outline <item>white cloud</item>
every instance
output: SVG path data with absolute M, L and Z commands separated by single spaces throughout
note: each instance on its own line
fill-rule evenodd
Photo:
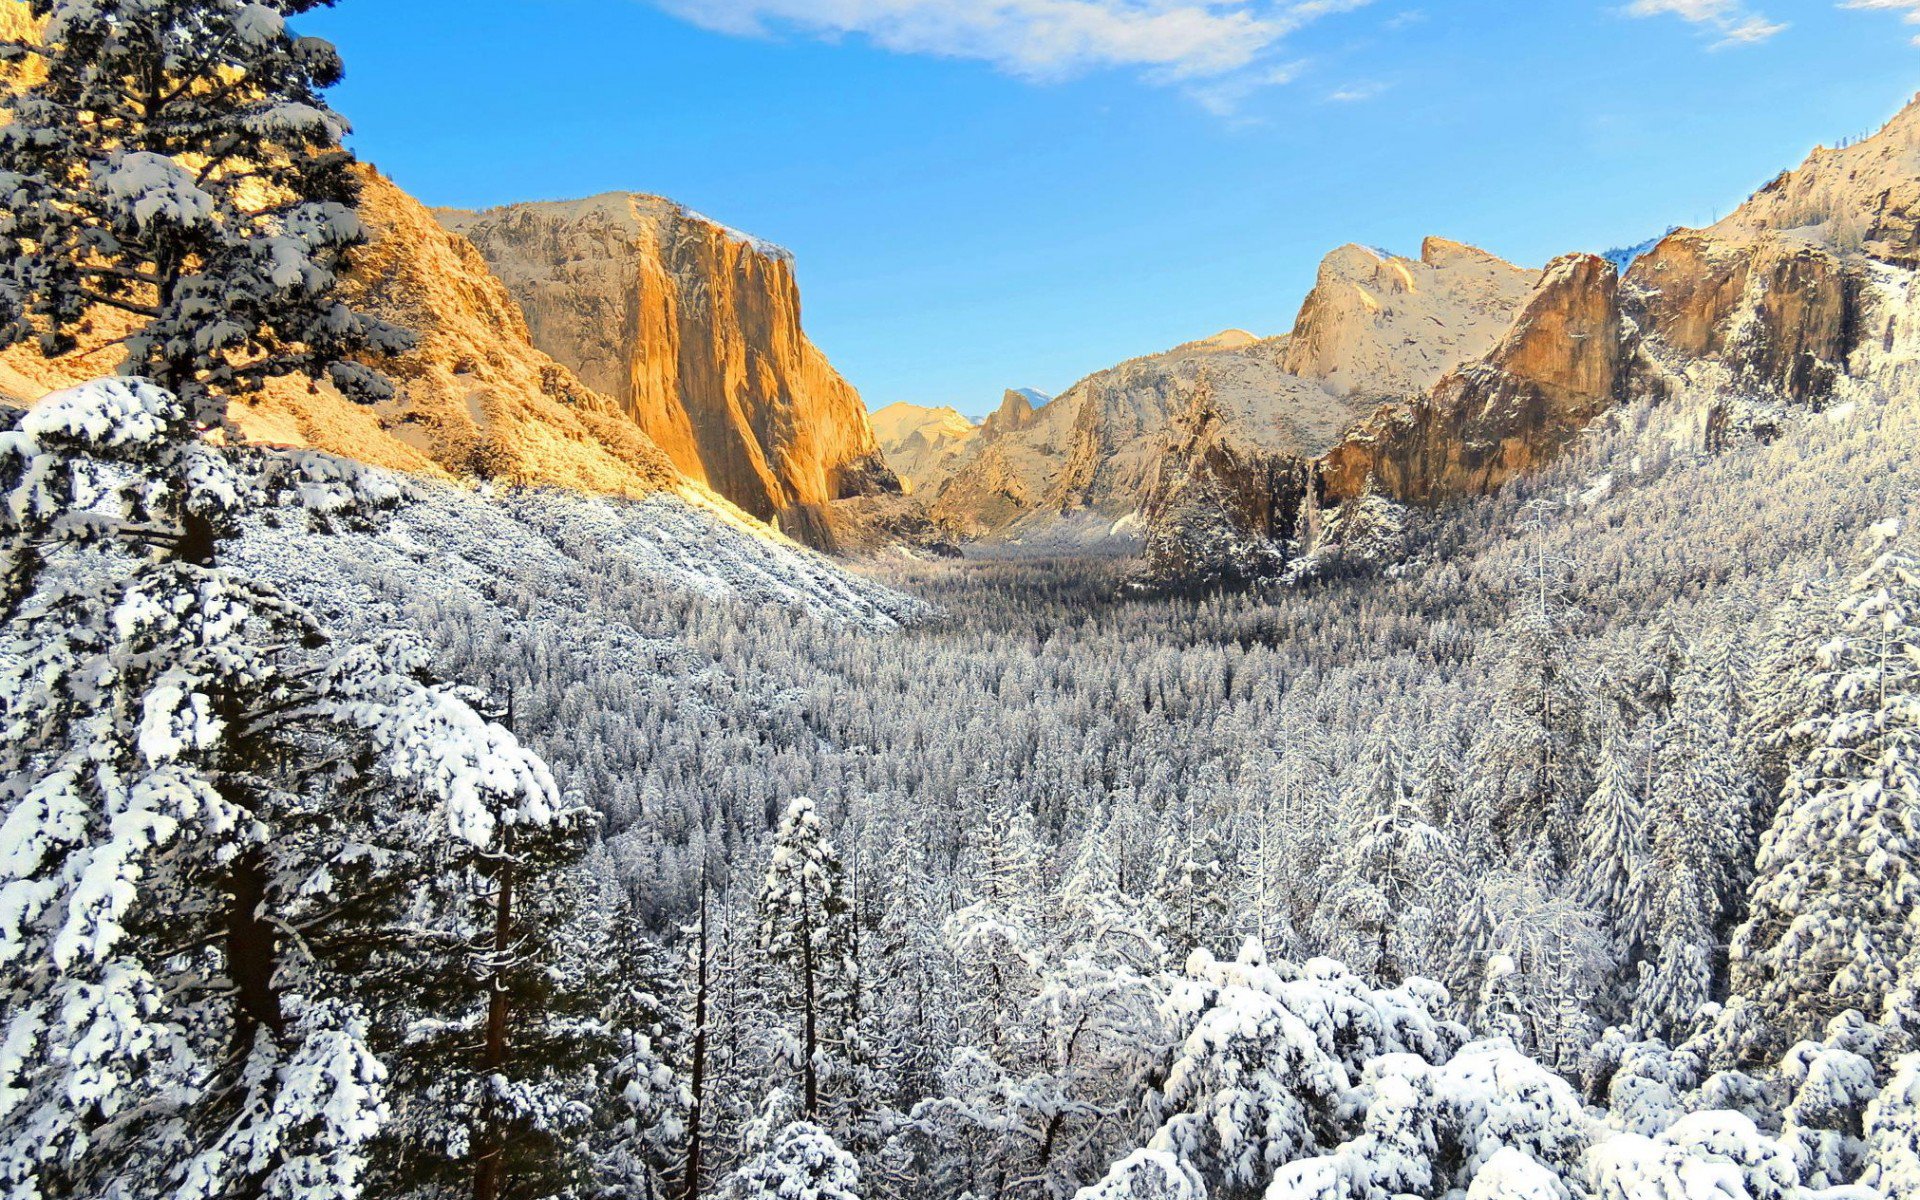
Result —
M 1675 16 L 1718 33 L 1716 48 L 1765 42 L 1788 28 L 1747 7 L 1743 0 L 1635 0 L 1627 11 L 1638 17 Z
M 1328 102 L 1341 103 L 1360 103 L 1376 98 L 1387 90 L 1384 84 L 1367 82 L 1351 84 L 1331 92 L 1327 97 Z
M 1869 10 L 1901 13 L 1905 22 L 1914 25 L 1920 25 L 1920 0 L 1847 0 L 1839 7 L 1851 10 Z M 1920 45 L 1920 35 L 1914 38 L 1915 45 Z
M 1241 71 L 1216 80 L 1189 83 L 1186 88 L 1188 95 L 1210 113 L 1238 124 L 1258 124 L 1243 119 L 1242 110 L 1247 100 L 1263 89 L 1293 83 L 1305 68 L 1305 62 L 1292 62 L 1268 69 Z
M 1100 68 L 1137 68 L 1158 82 L 1205 81 L 1217 92 L 1221 81 L 1233 79 L 1232 92 L 1273 81 L 1272 57 L 1286 37 L 1320 18 L 1365 7 L 1369 0 L 904 0 L 652 0 L 661 8 L 702 27 L 733 35 L 764 36 L 789 31 L 823 37 L 862 36 L 889 51 L 981 60 L 1028 79 L 1052 79 Z

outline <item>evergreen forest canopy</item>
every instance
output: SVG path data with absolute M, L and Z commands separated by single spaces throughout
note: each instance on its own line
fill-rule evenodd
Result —
M 1613 413 L 1570 456 L 1495 497 L 1424 517 L 1410 562 L 1270 594 L 1142 599 L 1110 562 L 987 561 L 885 568 L 881 584 L 832 580 L 815 560 L 740 547 L 664 506 L 414 483 L 322 455 L 231 444 L 225 404 L 271 377 L 313 377 L 377 399 L 380 361 L 407 336 L 344 305 L 335 278 L 362 242 L 339 119 L 323 103 L 338 57 L 286 27 L 301 0 L 36 0 L 46 41 L 4 53 L 40 64 L 0 131 L 0 336 L 58 352 L 102 304 L 138 318 L 124 376 L 49 396 L 0 434 L 0 616 L 0 1185 L 17 1197 L 1155 1198 L 1916 1200 L 1920 1183 L 1920 565 L 1913 548 L 1920 332 L 1892 331 L 1856 395 L 1762 437 L 1701 437 L 1732 398 L 1719 380 Z M 722 587 L 656 550 L 701 535 Z M 1881 285 L 1910 303 L 1912 272 Z

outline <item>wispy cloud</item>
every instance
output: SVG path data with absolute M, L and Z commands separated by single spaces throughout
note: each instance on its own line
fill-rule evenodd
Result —
M 1881 11 L 1902 13 L 1905 23 L 1912 25 L 1920 25 L 1920 0 L 1847 0 L 1839 6 L 1844 9 Z M 1915 45 L 1920 45 L 1920 35 L 1914 38 Z
M 1257 71 L 1241 71 L 1213 80 L 1192 82 L 1185 86 L 1188 95 L 1203 108 L 1214 115 L 1240 125 L 1260 124 L 1244 116 L 1245 103 L 1262 90 L 1294 82 L 1305 69 L 1305 62 L 1293 62 Z
M 1741 0 L 1635 0 L 1627 12 L 1638 17 L 1675 16 L 1718 35 L 1714 48 L 1756 44 L 1768 40 L 1787 29 L 1786 23 L 1776 22 L 1748 6 Z
M 1351 84 L 1342 87 L 1328 94 L 1326 98 L 1329 102 L 1346 104 L 1358 103 L 1374 99 L 1387 90 L 1385 84 L 1367 82 Z
M 787 32 L 826 38 L 860 36 L 889 51 L 984 61 L 1017 76 L 1037 80 L 1059 79 L 1098 69 L 1134 69 L 1153 82 L 1182 84 L 1211 108 L 1231 106 L 1255 90 L 1291 78 L 1291 70 L 1276 65 L 1284 39 L 1317 20 L 1366 7 L 1373 0 L 651 0 L 666 11 L 710 30 L 741 36 L 768 36 Z

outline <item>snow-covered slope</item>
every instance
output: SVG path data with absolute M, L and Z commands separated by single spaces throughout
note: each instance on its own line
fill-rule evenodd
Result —
M 358 630 L 396 621 L 405 605 L 451 603 L 494 612 L 505 622 L 555 622 L 585 644 L 613 645 L 626 640 L 620 613 L 597 606 L 593 599 L 612 586 L 637 585 L 656 593 L 775 607 L 831 622 L 872 629 L 892 628 L 924 611 L 918 603 L 845 571 L 819 554 L 777 537 L 723 504 L 667 493 L 638 500 L 586 496 L 555 490 L 490 492 L 428 480 L 410 480 L 410 498 L 371 531 L 317 535 L 263 525 L 250 529 L 237 554 L 239 562 L 286 587 L 332 620 Z

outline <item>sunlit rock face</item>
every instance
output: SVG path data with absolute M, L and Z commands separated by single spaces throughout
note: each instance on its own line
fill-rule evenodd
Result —
M 1464 352 L 1439 378 L 1367 412 L 1316 458 L 1259 452 L 1220 416 L 1189 420 L 1161 472 L 1147 513 L 1148 575 L 1173 580 L 1186 570 L 1226 581 L 1315 550 L 1343 510 L 1360 502 L 1430 506 L 1489 492 L 1551 460 L 1596 419 L 1629 399 L 1663 396 L 1678 384 L 1697 382 L 1765 402 L 1821 406 L 1876 347 L 1893 347 L 1912 311 L 1872 300 L 1888 271 L 1920 269 L 1920 107 L 1917 102 L 1872 137 L 1840 149 L 1821 148 L 1710 229 L 1675 231 L 1633 261 L 1623 280 L 1614 263 L 1591 255 L 1564 256 L 1537 276 L 1485 264 L 1479 287 L 1469 289 L 1474 316 L 1446 338 L 1397 342 L 1393 306 L 1420 278 L 1414 264 L 1349 246 L 1327 259 L 1283 360 L 1289 369 L 1365 391 L 1364 377 L 1404 389 L 1416 376 L 1393 367 L 1424 368 Z M 1524 279 L 1528 289 L 1492 338 L 1484 337 L 1512 293 L 1504 288 Z M 1429 241 L 1421 265 L 1479 253 Z M 1214 537 L 1214 549 L 1196 551 L 1195 531 Z M 1398 364 L 1380 354 L 1397 345 Z
M 684 488 L 688 481 L 611 399 L 588 388 L 571 371 L 533 346 L 517 305 L 467 240 L 443 230 L 420 204 L 371 168 L 363 168 L 360 210 L 371 243 L 358 252 L 341 287 L 350 304 L 414 331 L 415 349 L 380 365 L 398 387 L 394 401 L 370 408 L 353 404 L 328 385 L 290 379 L 271 382 L 263 393 L 234 402 L 229 416 L 249 439 L 262 443 L 316 448 L 380 466 L 431 476 L 471 477 L 631 496 Z M 52 390 L 117 371 L 127 318 L 102 310 L 77 354 L 48 360 L 29 344 L 0 353 L 0 391 L 29 402 Z
M 656 197 L 617 193 L 576 201 L 513 205 L 477 213 L 441 210 L 441 223 L 472 241 L 524 310 L 533 343 L 576 371 L 586 386 L 609 397 L 683 472 L 747 510 L 819 546 L 834 544 L 832 505 L 839 500 L 900 492 L 856 391 L 835 370 L 802 331 L 800 301 L 790 254 Z
M 1629 309 L 1645 328 L 1654 347 L 1680 357 L 1712 358 L 1725 364 L 1736 382 L 1803 402 L 1821 402 L 1846 373 L 1849 358 L 1871 331 L 1865 327 L 1863 296 L 1874 266 L 1920 267 L 1920 105 L 1911 105 L 1875 135 L 1848 147 L 1816 150 L 1798 169 L 1780 175 L 1724 220 L 1706 229 L 1677 231 L 1634 264 L 1625 282 Z
M 901 402 L 877 410 L 870 416 L 875 435 L 887 462 L 911 493 L 923 494 L 943 483 L 983 429 L 952 407 L 928 407 Z M 1009 398 L 1019 394 L 1008 392 Z
M 612 399 L 587 387 L 572 371 L 534 346 L 518 305 L 469 242 L 443 229 L 423 206 L 371 167 L 361 167 L 360 212 L 371 242 L 356 254 L 341 284 L 350 304 L 414 331 L 415 349 L 379 365 L 398 385 L 394 401 L 371 408 L 354 405 L 327 384 L 281 379 L 231 405 L 229 416 L 242 434 L 257 442 L 316 448 L 376 465 L 428 476 L 478 478 L 631 496 L 670 490 L 705 491 L 690 483 Z M 76 353 L 48 360 L 31 344 L 0 352 L 0 396 L 28 403 L 53 390 L 118 371 L 131 318 L 112 309 L 92 312 Z M 31 41 L 39 32 L 21 0 L 0 0 L 0 38 Z M 31 83 L 37 60 L 0 72 L 0 87 Z
M 1128 526 L 1148 534 L 1167 513 L 1193 510 L 1196 494 L 1267 527 L 1298 506 L 1302 465 L 1335 446 L 1344 430 L 1384 400 L 1409 398 L 1432 386 L 1453 368 L 1489 351 L 1508 330 L 1540 276 L 1461 243 L 1431 237 L 1418 258 L 1401 258 L 1359 246 L 1345 246 L 1327 257 L 1290 334 L 1265 339 L 1237 329 L 1098 372 L 1038 410 L 1012 402 L 991 418 L 933 504 L 936 517 L 969 537 L 1034 537 L 1047 525 L 1076 520 L 1089 532 Z
M 1289 373 L 1321 381 L 1334 391 L 1380 399 L 1399 398 L 1425 390 L 1453 367 L 1484 354 L 1503 335 L 1537 281 L 1539 273 L 1517 267 L 1476 248 L 1437 237 L 1425 240 L 1419 259 L 1400 258 L 1357 246 L 1342 247 L 1322 261 L 1316 283 L 1299 312 L 1282 364 Z
M 1337 504 L 1360 497 L 1371 486 L 1390 499 L 1423 505 L 1490 491 L 1549 458 L 1598 415 L 1624 398 L 1633 346 L 1622 323 L 1617 273 L 1612 263 L 1593 255 L 1572 255 L 1553 262 L 1503 338 L 1479 360 L 1451 372 L 1413 403 L 1386 406 L 1353 428 L 1317 465 L 1317 501 Z

